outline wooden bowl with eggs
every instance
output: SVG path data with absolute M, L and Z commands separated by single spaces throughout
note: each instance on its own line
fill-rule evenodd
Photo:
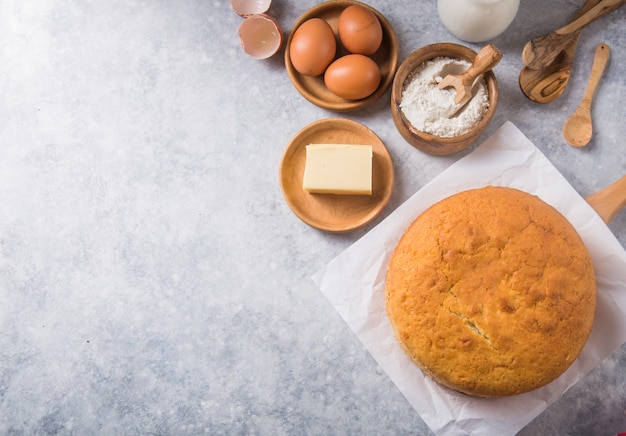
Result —
M 449 155 L 465 149 L 474 144 L 484 132 L 495 114 L 498 101 L 498 86 L 495 74 L 491 71 L 484 73 L 488 96 L 489 105 L 483 117 L 465 133 L 456 136 L 446 137 L 438 136 L 419 130 L 413 126 L 401 108 L 403 93 L 417 68 L 427 62 L 440 57 L 463 60 L 472 63 L 476 57 L 477 53 L 468 47 L 453 43 L 438 43 L 425 46 L 413 52 L 402 62 L 394 78 L 391 95 L 391 111 L 396 128 L 406 141 L 420 150 L 433 155 Z
M 285 65 L 292 84 L 305 99 L 319 107 L 340 112 L 346 112 L 364 108 L 378 100 L 392 84 L 399 60 L 399 48 L 396 34 L 389 22 L 380 12 L 368 5 L 357 1 L 332 0 L 320 4 L 310 9 L 298 18 L 290 32 L 285 46 Z M 371 12 L 379 20 L 382 30 L 382 40 L 379 47 L 374 53 L 367 56 L 377 65 L 380 72 L 380 82 L 373 92 L 364 98 L 344 98 L 331 91 L 326 85 L 323 73 L 315 76 L 302 74 L 295 68 L 290 47 L 295 34 L 302 25 L 313 18 L 323 19 L 330 27 L 334 33 L 336 48 L 334 61 L 351 54 L 343 45 L 338 37 L 339 27 L 339 17 L 346 8 L 354 5 L 359 6 Z M 349 63 L 349 59 L 346 58 L 344 64 Z M 355 68 L 361 67 L 355 64 Z

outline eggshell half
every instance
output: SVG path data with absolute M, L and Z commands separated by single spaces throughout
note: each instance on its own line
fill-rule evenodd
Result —
M 279 24 L 274 18 L 264 14 L 258 14 L 247 17 L 240 26 L 238 32 L 242 48 L 246 54 L 256 59 L 265 59 L 270 57 L 280 50 L 283 40 L 283 33 Z
M 258 14 L 262 14 L 266 13 L 269 9 L 271 4 L 271 0 L 231 0 L 231 6 L 234 11 L 239 15 L 243 17 L 247 17 L 251 15 Z

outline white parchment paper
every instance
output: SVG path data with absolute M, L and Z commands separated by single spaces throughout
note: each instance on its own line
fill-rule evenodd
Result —
M 602 220 L 547 159 L 512 123 L 508 122 L 472 152 L 459 160 L 422 188 L 377 226 L 333 260 L 313 278 L 324 294 L 430 428 L 437 434 L 461 434 L 474 433 L 507 435 L 516 433 L 560 397 L 563 393 L 626 341 L 626 252 Z M 384 281 L 388 260 L 400 237 L 415 218 L 433 203 L 458 192 L 487 185 L 506 186 L 520 189 L 538 196 L 561 212 L 576 228 L 590 252 L 596 273 L 598 289 L 598 304 L 593 331 L 580 356 L 562 376 L 547 386 L 522 395 L 497 399 L 483 399 L 470 397 L 445 388 L 428 378 L 404 355 L 394 338 L 385 313 L 384 300 Z

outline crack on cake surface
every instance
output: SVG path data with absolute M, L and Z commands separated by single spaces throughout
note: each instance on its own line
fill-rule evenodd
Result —
M 497 350 L 497 349 L 493 344 L 490 338 L 471 318 L 464 314 L 460 312 L 455 311 L 449 308 L 448 307 L 449 312 L 454 315 L 460 318 L 467 327 L 479 336 L 485 340 L 485 341 L 492 349 Z

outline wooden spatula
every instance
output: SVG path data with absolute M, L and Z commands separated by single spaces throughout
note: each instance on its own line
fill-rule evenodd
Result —
M 586 197 L 585 199 L 607 224 L 615 217 L 620 210 L 626 206 L 626 175 L 610 185 L 599 191 Z
M 587 25 L 601 17 L 617 9 L 626 4 L 626 0 L 603 0 L 587 12 L 569 24 L 548 34 L 534 38 L 525 45 L 522 52 L 522 59 L 526 67 L 536 70 L 543 68 L 550 64 L 571 41 L 570 35 L 578 31 Z
M 578 43 L 582 30 L 570 34 L 571 40 L 560 53 L 556 56 L 555 60 L 545 67 L 538 70 L 534 70 L 524 66 L 520 72 L 519 77 L 519 85 L 524 94 L 532 101 L 542 104 L 550 103 L 560 97 L 569 83 L 574 59 Z M 601 1 L 599 0 L 586 0 L 573 19 L 580 17 Z

